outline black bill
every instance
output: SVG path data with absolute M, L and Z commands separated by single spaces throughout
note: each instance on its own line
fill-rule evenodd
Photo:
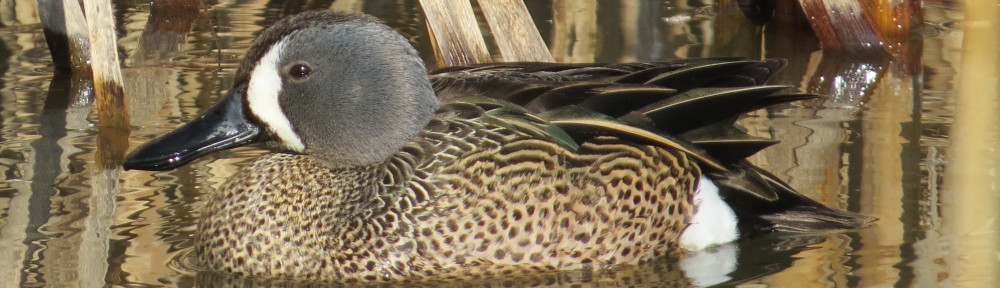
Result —
M 125 160 L 124 167 L 127 171 L 132 169 L 157 171 L 170 170 L 187 164 L 200 157 L 216 151 L 237 147 L 266 140 L 266 133 L 263 133 L 261 126 L 252 122 L 244 110 L 242 99 L 246 91 L 246 84 L 235 87 L 217 105 L 206 111 L 195 120 L 165 135 L 159 137 L 142 145 L 130 153 Z

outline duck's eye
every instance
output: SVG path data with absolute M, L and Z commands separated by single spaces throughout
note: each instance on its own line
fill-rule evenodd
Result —
M 312 68 L 305 64 L 296 64 L 291 66 L 288 72 L 291 77 L 298 79 L 302 79 L 308 76 L 312 72 Z

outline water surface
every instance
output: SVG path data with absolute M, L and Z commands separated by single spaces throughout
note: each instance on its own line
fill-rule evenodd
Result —
M 941 212 L 944 174 L 948 167 L 951 128 L 963 32 L 956 28 L 964 13 L 945 6 L 925 6 L 926 38 L 911 43 L 915 57 L 853 56 L 818 50 L 814 39 L 800 29 L 773 23 L 761 29 L 733 11 L 685 3 L 698 1 L 528 1 L 534 18 L 558 62 L 623 62 L 721 56 L 788 58 L 790 65 L 771 82 L 804 92 L 823 94 L 829 98 L 783 105 L 752 113 L 741 122 L 754 134 L 783 140 L 751 160 L 786 180 L 804 194 L 830 206 L 880 218 L 874 226 L 856 231 L 818 235 L 771 235 L 720 248 L 738 254 L 739 263 L 713 262 L 700 278 L 674 259 L 598 273 L 570 273 L 507 279 L 482 283 L 461 283 L 466 286 L 682 286 L 721 282 L 727 285 L 790 287 L 864 287 L 881 286 L 926 287 L 953 285 L 951 244 L 957 241 L 948 231 L 946 213 Z M 191 271 L 181 257 L 190 246 L 194 227 L 206 198 L 231 174 L 264 151 L 251 147 L 216 153 L 177 170 L 164 172 L 128 171 L 100 172 L 94 164 L 98 126 L 85 81 L 55 77 L 33 1 L 12 1 L 18 4 L 0 9 L 0 169 L 0 287 L 122 286 L 211 287 L 221 283 L 248 284 L 247 280 Z M 281 17 L 306 9 L 331 7 L 373 13 L 411 39 L 429 63 L 434 60 L 416 1 L 270 1 L 209 2 L 203 8 L 182 13 L 165 13 L 141 1 L 118 1 L 121 42 L 133 132 L 128 142 L 133 147 L 184 123 L 212 105 L 230 86 L 235 67 L 255 34 Z M 303 283 L 277 283 L 294 287 Z

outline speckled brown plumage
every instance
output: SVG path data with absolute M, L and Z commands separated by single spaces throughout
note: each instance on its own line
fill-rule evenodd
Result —
M 614 264 L 635 263 L 677 251 L 676 239 L 692 214 L 691 193 L 700 171 L 696 164 L 682 153 L 610 137 L 594 139 L 573 152 L 561 146 L 508 127 L 483 124 L 502 120 L 486 114 L 471 119 L 460 117 L 463 113 L 441 112 L 415 142 L 408 145 L 388 163 L 362 170 L 332 170 L 307 156 L 275 154 L 262 157 L 223 186 L 208 207 L 198 229 L 195 254 L 204 265 L 229 272 L 267 276 L 281 270 L 284 277 L 331 280 L 386 280 L 431 277 L 478 277 L 520 271 L 607 268 Z

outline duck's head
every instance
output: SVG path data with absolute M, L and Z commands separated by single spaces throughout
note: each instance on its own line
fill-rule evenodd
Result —
M 205 112 L 192 122 L 139 147 L 128 156 L 124 165 L 126 169 L 164 170 L 176 168 L 212 152 L 264 141 L 279 151 L 311 155 L 332 166 L 370 165 L 384 161 L 397 152 L 428 123 L 437 107 L 437 101 L 421 58 L 403 37 L 371 16 L 329 11 L 309 11 L 281 20 L 263 32 L 252 44 L 236 73 L 235 84 L 219 104 Z

